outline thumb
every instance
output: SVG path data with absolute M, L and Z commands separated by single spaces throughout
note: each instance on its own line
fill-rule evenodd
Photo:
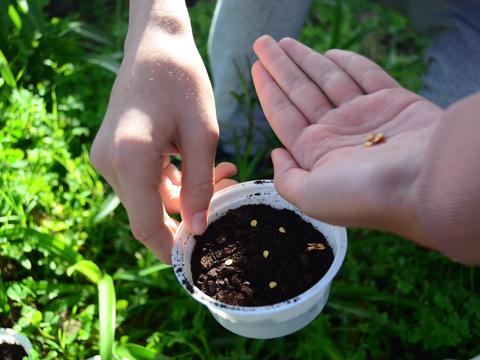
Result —
M 281 148 L 276 148 L 271 154 L 274 167 L 274 181 L 275 187 L 279 194 L 288 201 L 300 208 L 305 203 L 304 199 L 303 190 L 305 187 L 306 176 L 308 172 L 300 168 L 290 153 L 286 150 Z
M 193 234 L 200 234 L 205 231 L 207 223 L 207 215 L 210 201 L 214 191 L 214 166 L 215 152 L 218 139 L 218 130 L 209 130 L 204 127 L 195 132 L 192 126 L 187 135 L 186 133 L 181 140 L 182 146 L 182 186 L 180 196 L 180 207 L 182 219 L 189 231 Z

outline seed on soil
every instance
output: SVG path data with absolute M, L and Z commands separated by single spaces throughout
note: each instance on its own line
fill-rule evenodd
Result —
M 250 223 L 251 227 L 256 227 L 258 222 L 256 221 L 258 220 L 253 219 Z
M 307 243 L 307 249 L 308 251 L 315 250 L 323 250 L 325 249 L 325 245 L 321 243 Z
M 370 143 L 373 139 L 374 141 L 375 135 L 376 134 L 371 133 L 367 136 L 367 141 L 370 141 Z
M 269 284 L 270 289 L 274 289 L 277 285 L 278 284 L 274 281 L 270 281 Z
M 280 233 L 286 233 L 286 231 L 284 227 L 279 227 L 279 229 L 278 229 Z
M 229 266 L 233 264 L 233 260 L 232 259 L 228 259 L 225 261 L 225 265 Z
M 266 258 L 269 256 L 269 251 L 268 250 L 264 250 L 263 253 L 263 257 Z
M 362 145 L 366 148 L 368 148 L 372 146 L 374 144 L 370 141 L 367 141 Z

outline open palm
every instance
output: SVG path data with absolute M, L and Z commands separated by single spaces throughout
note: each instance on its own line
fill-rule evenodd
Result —
M 393 231 L 401 235 L 415 239 L 421 231 L 416 214 L 417 181 L 425 151 L 432 133 L 442 114 L 443 110 L 421 97 L 401 87 L 377 65 L 364 57 L 348 51 L 330 50 L 324 55 L 317 53 L 293 39 L 283 39 L 278 43 L 268 36 L 263 36 L 256 41 L 254 48 L 259 58 L 252 68 L 254 83 L 267 119 L 286 149 L 277 149 L 272 154 L 275 170 L 275 184 L 281 194 L 308 214 L 327 222 L 352 226 L 362 226 Z M 370 147 L 364 147 L 368 134 L 383 133 L 386 140 Z

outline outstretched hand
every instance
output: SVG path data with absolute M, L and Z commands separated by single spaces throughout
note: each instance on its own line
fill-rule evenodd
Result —
M 340 50 L 331 50 L 322 55 L 292 39 L 286 38 L 277 43 L 270 36 L 263 36 L 255 42 L 254 49 L 259 58 L 252 68 L 254 83 L 267 119 L 286 149 L 276 149 L 272 154 L 274 166 L 276 188 L 284 197 L 310 215 L 327 222 L 349 226 L 360 226 L 390 231 L 417 241 L 427 247 L 416 209 L 416 201 L 418 197 L 418 178 L 423 158 L 432 133 L 444 111 L 425 99 L 403 88 L 376 64 L 366 58 L 352 52 Z M 384 133 L 384 141 L 369 147 L 363 146 L 371 133 Z

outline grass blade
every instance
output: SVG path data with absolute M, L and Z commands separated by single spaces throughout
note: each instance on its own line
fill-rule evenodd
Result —
M 166 264 L 162 263 L 146 268 L 139 271 L 139 276 L 142 277 L 147 276 L 154 273 L 167 269 L 169 269 L 173 266 Z
M 335 15 L 332 32 L 331 33 L 330 45 L 329 46 L 330 49 L 338 47 L 338 46 L 340 39 L 341 28 L 343 23 L 343 11 L 342 4 L 341 0 L 336 0 L 335 9 Z
M 24 14 L 28 14 L 29 10 L 29 5 L 27 0 L 17 0 L 17 4 L 20 11 Z
M 111 46 L 113 42 L 110 38 L 103 34 L 97 29 L 92 26 L 79 21 L 71 21 L 68 25 L 68 30 L 84 38 L 106 46 Z
M 6 291 L 1 274 L 0 275 L 0 314 L 3 313 L 7 313 L 10 311 L 10 307 L 8 301 L 7 294 L 6 296 Z
M 99 308 L 100 330 L 100 355 L 102 360 L 108 360 L 112 359 L 112 354 L 115 331 L 116 312 L 115 303 L 115 293 L 114 284 L 111 276 L 106 273 L 98 283 Z
M 15 228 L 11 229 L 0 230 L 0 237 L 5 237 L 10 241 L 27 241 L 35 248 L 42 248 L 63 259 L 69 263 L 74 264 L 82 259 L 81 255 L 77 253 L 74 249 L 67 244 L 61 239 L 49 234 L 40 232 L 31 228 Z
M 102 277 L 102 273 L 98 266 L 94 262 L 87 260 L 82 260 L 69 267 L 66 271 L 67 275 L 70 276 L 76 271 L 80 272 L 83 275 L 90 281 L 95 284 L 98 284 Z
M 97 224 L 110 214 L 117 208 L 120 203 L 120 201 L 118 197 L 113 193 L 112 192 L 106 199 L 103 203 L 100 209 L 100 210 L 94 218 L 93 221 L 94 224 Z
M 112 57 L 111 55 L 95 54 L 89 54 L 85 56 L 84 55 L 83 60 L 90 64 L 96 65 L 109 71 L 113 73 L 113 74 L 117 74 L 118 71 L 120 66 L 120 62 Z
M 0 49 L 0 74 L 10 88 L 15 88 L 17 87 L 17 83 L 13 74 L 9 66 L 8 61 L 2 51 Z
M 131 343 L 127 343 L 120 346 L 115 351 L 116 355 L 122 358 L 140 360 L 166 360 L 171 359 L 170 357 L 160 354 L 143 346 L 136 344 Z
M 22 27 L 22 21 L 17 11 L 13 5 L 9 5 L 8 8 L 8 14 L 12 22 L 17 30 L 20 31 Z

